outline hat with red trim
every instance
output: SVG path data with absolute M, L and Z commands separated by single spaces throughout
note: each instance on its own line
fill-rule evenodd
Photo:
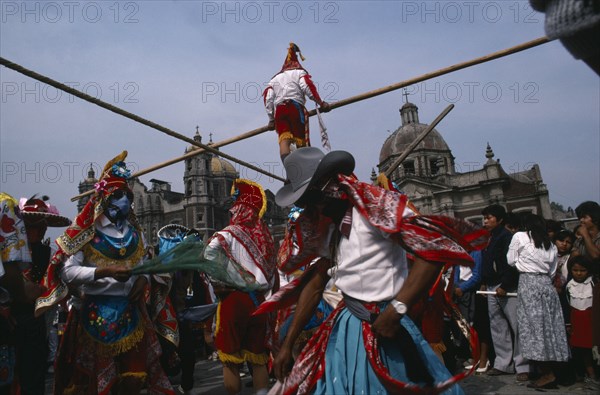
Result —
M 232 187 L 231 194 L 235 200 L 234 205 L 243 204 L 252 208 L 258 213 L 258 218 L 262 218 L 262 217 L 266 211 L 267 205 L 267 201 L 265 193 L 261 185 L 246 179 L 236 179 Z
M 61 215 L 56 207 L 46 202 L 49 200 L 48 196 L 43 196 L 39 198 L 35 195 L 29 199 L 22 197 L 19 202 L 19 208 L 24 221 L 26 225 L 42 225 L 44 224 L 49 227 L 67 227 L 71 222 L 69 218 Z

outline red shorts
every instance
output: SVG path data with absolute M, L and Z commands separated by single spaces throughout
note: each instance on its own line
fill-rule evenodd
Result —
M 219 353 L 222 360 L 240 363 L 245 359 L 245 354 L 250 353 L 256 355 L 264 354 L 266 351 L 265 342 L 267 334 L 267 315 L 263 314 L 255 316 L 251 315 L 257 307 L 248 293 L 237 291 L 233 291 L 220 302 L 217 312 L 217 325 L 215 339 L 215 345 Z M 259 303 L 265 300 L 263 295 L 257 297 Z M 236 360 L 239 358 L 244 358 L 241 360 Z
M 286 101 L 276 106 L 275 112 L 275 129 L 279 137 L 279 142 L 286 140 L 294 140 L 299 147 L 307 145 L 305 141 L 309 131 L 308 115 L 304 106 L 296 104 L 291 101 Z

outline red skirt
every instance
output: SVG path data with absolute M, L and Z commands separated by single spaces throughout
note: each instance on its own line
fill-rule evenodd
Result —
M 571 307 L 571 324 L 572 332 L 570 338 L 570 345 L 573 347 L 592 349 L 592 325 L 591 321 L 592 315 L 592 309 L 590 308 L 582 311 Z

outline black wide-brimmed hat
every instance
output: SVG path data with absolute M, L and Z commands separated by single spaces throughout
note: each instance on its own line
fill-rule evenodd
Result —
M 326 178 L 332 177 L 340 173 L 342 174 L 349 175 L 353 172 L 355 165 L 354 157 L 349 153 L 345 151 L 333 151 L 325 154 L 317 148 L 313 147 L 304 147 L 296 150 L 290 154 L 285 158 L 284 165 L 289 183 L 285 185 L 276 193 L 275 200 L 278 205 L 282 207 L 289 206 L 299 200 L 310 188 Z

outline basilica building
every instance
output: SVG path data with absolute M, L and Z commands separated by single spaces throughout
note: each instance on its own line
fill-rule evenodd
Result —
M 436 214 L 456 217 L 479 223 L 482 221 L 481 211 L 488 205 L 499 204 L 505 207 L 508 212 L 531 212 L 549 219 L 553 217 L 550 204 L 548 191 L 543 181 L 539 166 L 535 164 L 530 168 L 522 172 L 507 173 L 495 155 L 489 143 L 484 153 L 482 149 L 482 167 L 465 172 L 457 171 L 454 157 L 451 150 L 440 133 L 434 128 L 391 174 L 390 178 L 402 192 L 406 193 L 423 214 Z M 417 105 L 407 102 L 400 108 L 401 125 L 385 141 L 380 151 L 378 168 L 380 172 L 386 172 L 403 152 L 428 125 L 420 122 Z M 373 170 L 373 180 L 377 176 Z

